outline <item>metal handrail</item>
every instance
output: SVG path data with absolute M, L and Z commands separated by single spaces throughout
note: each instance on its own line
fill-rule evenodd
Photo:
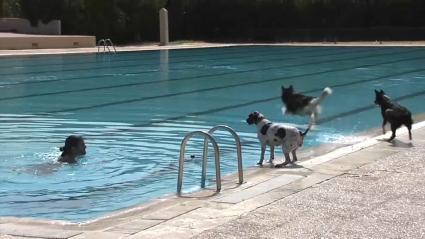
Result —
M 208 133 L 201 131 L 194 131 L 187 134 L 182 141 L 180 148 L 179 164 L 178 177 L 177 188 L 177 192 L 180 196 L 181 192 L 183 180 L 184 162 L 185 149 L 186 145 L 190 138 L 191 138 L 195 135 L 199 135 L 203 136 L 211 141 L 214 148 L 215 158 L 216 180 L 216 185 L 217 191 L 218 193 L 221 189 L 221 181 L 220 160 L 220 156 L 219 149 L 218 145 L 213 137 Z M 206 159 L 205 154 L 204 156 L 202 168 L 206 167 L 207 160 Z M 202 187 L 205 187 L 205 182 Z
M 114 52 L 115 53 L 116 53 L 116 49 L 114 45 L 111 40 L 111 39 L 107 38 L 109 39 L 101 39 L 99 40 L 97 46 L 98 52 L 99 54 L 100 48 L 102 45 L 103 47 L 103 53 L 107 52 L 106 51 L 106 49 L 108 49 L 108 53 L 111 53 L 111 49 L 108 47 L 111 46 L 113 48 Z
M 103 53 L 107 50 L 105 48 L 106 42 L 105 44 L 105 39 L 100 39 L 98 42 L 97 46 L 98 52 L 99 54 L 100 45 L 101 47 L 103 42 L 103 48 L 104 46 Z
M 108 42 L 109 44 L 113 49 L 114 51 L 114 53 L 116 53 L 116 49 L 110 38 L 109 38 L 105 40 L 106 45 L 108 46 Z M 109 51 L 109 46 L 108 49 Z
M 243 184 L 243 174 L 242 157 L 241 142 L 239 137 L 235 131 L 231 127 L 224 125 L 217 125 L 209 130 L 208 133 L 212 136 L 214 132 L 218 130 L 223 130 L 227 131 L 232 135 L 235 140 L 236 146 L 237 156 L 238 166 L 238 170 L 239 184 Z M 206 164 L 208 152 L 208 142 L 206 137 L 204 141 L 203 161 L 202 168 L 201 187 L 205 187 L 206 176 L 207 170 Z

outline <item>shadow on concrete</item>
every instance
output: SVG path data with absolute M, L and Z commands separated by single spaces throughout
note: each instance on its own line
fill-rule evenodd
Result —
M 377 139 L 377 141 L 386 142 L 388 142 L 389 143 L 391 147 L 404 148 L 413 148 L 414 146 L 412 142 L 404 142 L 397 139 L 391 140 L 393 141 L 388 141 L 388 139 Z
M 209 188 L 205 188 L 200 191 L 193 193 L 184 194 L 176 195 L 180 198 L 196 199 L 201 198 L 208 198 L 216 196 L 220 194 L 221 193 Z
M 287 168 L 295 168 L 293 169 L 306 168 L 304 166 L 294 163 L 293 164 L 289 164 L 284 167 Z
M 305 161 L 304 160 L 302 161 L 298 161 L 295 163 L 291 163 L 282 167 L 278 168 L 274 168 L 277 169 L 287 169 L 289 170 L 284 172 L 290 173 L 293 169 L 294 170 L 304 169 L 308 171 L 312 171 L 312 169 L 304 167 L 304 166 L 297 164 L 297 163 L 301 162 Z M 294 172 L 299 172 L 301 171 L 292 171 Z
M 410 148 L 414 147 L 413 143 L 411 142 L 404 142 L 397 139 L 395 139 L 389 143 L 391 143 L 390 147 L 391 146 L 393 147 L 404 148 Z

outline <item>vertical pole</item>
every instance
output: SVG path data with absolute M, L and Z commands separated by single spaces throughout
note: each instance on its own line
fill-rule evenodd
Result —
M 204 139 L 203 160 L 202 163 L 201 185 L 201 188 L 205 188 L 206 180 L 207 169 L 208 149 L 208 139 L 206 136 Z
M 184 156 L 186 143 L 189 137 L 185 137 L 182 142 L 181 145 L 180 149 L 179 162 L 178 174 L 177 187 L 177 192 L 180 196 L 182 187 L 184 170 Z
M 55 29 L 56 27 L 55 31 L 55 34 L 58 35 L 62 35 L 61 26 L 61 20 L 56 20 L 52 22 L 52 24 L 56 24 Z
M 220 158 L 220 154 L 218 146 L 216 142 L 214 141 L 213 145 L 214 145 L 215 156 L 215 160 L 216 176 L 216 182 L 217 192 L 220 192 L 221 190 L 221 179 Z
M 160 45 L 168 45 L 169 41 L 169 37 L 168 20 L 168 12 L 165 8 L 161 8 L 159 12 L 160 22 Z
M 242 154 L 241 143 L 239 138 L 236 133 L 234 135 L 236 142 L 237 155 L 238 165 L 238 170 L 239 184 L 242 184 L 243 182 L 243 171 L 242 158 Z

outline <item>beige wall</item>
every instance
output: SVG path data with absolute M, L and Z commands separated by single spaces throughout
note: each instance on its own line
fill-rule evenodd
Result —
M 95 36 L 43 36 L 31 35 L 11 34 L 7 34 L 12 36 L 6 36 L 0 37 L 0 50 L 28 49 L 43 49 L 56 48 L 67 48 L 90 47 L 96 47 Z M 20 36 L 13 36 L 14 35 L 22 35 Z
M 0 32 L 12 32 L 30 34 L 36 34 L 57 35 L 61 35 L 61 20 L 53 20 L 46 24 L 43 24 L 40 20 L 37 27 L 32 27 L 30 23 L 27 19 L 13 18 L 0 18 Z

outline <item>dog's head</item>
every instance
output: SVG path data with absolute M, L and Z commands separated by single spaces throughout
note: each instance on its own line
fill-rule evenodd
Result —
M 373 102 L 377 105 L 382 105 L 384 103 L 389 101 L 390 99 L 386 94 L 385 96 L 385 92 L 381 89 L 380 91 L 376 90 L 375 91 L 375 102 Z
M 287 88 L 285 88 L 282 84 L 281 89 L 281 97 L 283 102 L 286 102 L 289 97 L 291 97 L 294 93 L 294 89 L 292 85 L 291 85 Z
M 257 111 L 253 112 L 249 114 L 247 120 L 246 118 L 246 122 L 250 125 L 259 123 L 259 122 L 265 118 L 264 115 Z

